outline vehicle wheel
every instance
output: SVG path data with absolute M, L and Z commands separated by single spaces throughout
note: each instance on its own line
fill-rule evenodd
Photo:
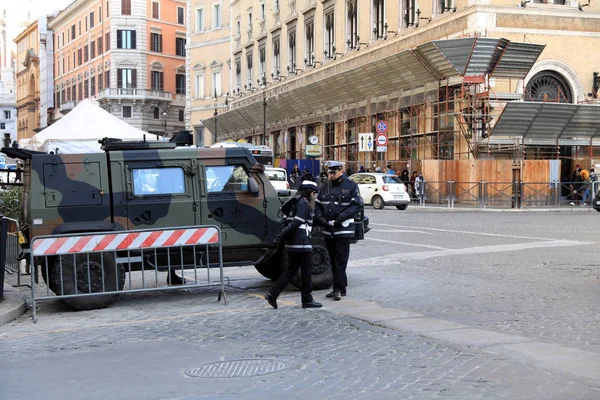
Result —
M 58 295 L 68 295 L 78 293 L 96 293 L 106 291 L 118 291 L 123 289 L 125 282 L 125 269 L 121 264 L 117 264 L 113 255 L 106 253 L 94 253 L 89 255 L 89 265 L 87 254 L 65 255 L 56 260 L 50 273 L 50 289 Z M 118 294 L 107 294 L 105 295 L 91 296 L 63 299 L 65 303 L 76 310 L 87 310 L 103 308 L 111 304 L 116 298 Z M 61 265 L 62 267 L 62 283 L 61 280 Z M 89 280 L 88 277 L 88 264 L 89 266 Z
M 399 210 L 406 210 L 408 206 L 407 204 L 402 204 L 404 205 L 398 205 L 395 207 Z
M 312 267 L 312 286 L 313 290 L 320 290 L 330 288 L 333 282 L 333 273 L 331 268 L 331 264 L 328 251 L 324 246 L 314 245 L 311 257 Z M 301 275 L 299 270 L 298 272 L 293 278 L 291 283 L 297 288 L 301 288 Z M 287 268 L 287 255 L 285 258 L 285 265 Z
M 385 206 L 383 199 L 382 200 L 381 196 L 374 196 L 371 201 L 373 208 L 378 209 L 383 209 Z
M 596 208 L 596 211 L 600 212 L 600 208 Z
M 277 252 L 265 262 L 261 263 L 255 265 L 256 270 L 263 276 L 274 281 L 276 281 L 281 275 L 283 271 L 282 267 L 283 263 L 282 257 L 284 252 L 284 248 L 283 243 L 279 248 Z

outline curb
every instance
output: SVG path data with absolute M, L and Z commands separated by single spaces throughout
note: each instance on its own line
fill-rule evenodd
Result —
M 5 291 L 4 295 L 4 299 L 0 303 L 0 325 L 8 323 L 20 317 L 26 312 L 27 308 L 26 301 L 22 293 L 15 291 L 11 291 L 7 292 Z
M 582 213 L 595 211 L 592 207 L 578 208 L 532 208 L 510 209 L 480 208 L 470 208 L 458 207 L 450 208 L 442 206 L 422 206 L 414 205 L 406 210 L 429 210 L 427 211 L 433 210 L 449 212 L 474 212 L 507 213 L 562 213 L 566 212 L 571 213 Z

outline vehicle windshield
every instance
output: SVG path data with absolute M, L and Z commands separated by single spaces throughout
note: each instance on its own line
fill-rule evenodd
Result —
M 394 175 L 383 175 L 382 177 L 383 181 L 385 184 L 389 184 L 398 183 L 398 184 L 403 183 L 399 178 L 398 176 Z
M 286 181 L 285 173 L 284 171 L 276 170 L 271 170 L 265 169 L 265 174 L 270 181 Z

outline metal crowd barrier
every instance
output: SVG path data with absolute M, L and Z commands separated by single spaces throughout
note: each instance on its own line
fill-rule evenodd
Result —
M 589 206 L 600 188 L 600 182 L 561 182 L 557 180 L 548 182 L 526 182 L 522 181 L 506 182 L 488 182 L 483 180 L 478 182 L 428 181 L 423 181 L 424 195 L 416 199 L 420 206 L 431 205 L 438 205 L 453 208 L 457 205 L 462 207 L 485 208 L 489 207 L 500 208 L 529 208 L 542 207 L 555 208 L 574 205 Z
M 19 242 L 19 224 L 17 220 L 6 217 L 0 215 L 0 302 L 2 299 L 5 274 L 17 274 L 17 286 L 23 286 L 21 283 L 20 258 L 22 251 Z
M 74 299 L 84 299 L 91 296 L 105 296 L 109 305 L 117 294 L 126 293 L 187 289 L 194 287 L 219 286 L 218 302 L 223 297 L 225 306 L 227 302 L 224 285 L 221 231 L 217 226 L 190 226 L 185 227 L 77 234 L 38 236 L 31 241 L 30 260 L 32 266 L 40 269 L 46 285 L 35 285 L 37 273 L 31 273 L 31 296 L 33 321 L 37 322 L 36 301 L 52 299 L 61 299 L 68 303 Z M 186 281 L 184 285 L 172 284 L 168 277 L 164 286 L 159 283 L 159 271 L 166 271 L 169 278 L 173 272 L 179 273 Z M 211 279 L 211 270 L 219 268 L 219 280 Z M 205 270 L 205 278 L 201 279 L 201 269 Z

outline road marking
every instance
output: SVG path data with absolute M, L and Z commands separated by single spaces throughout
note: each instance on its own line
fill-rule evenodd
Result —
M 371 229 L 370 232 L 374 232 L 393 233 L 417 233 L 421 234 L 432 235 L 432 233 L 431 232 L 427 232 L 415 230 L 398 230 L 400 229 L 385 230 Z
M 554 241 L 554 238 L 532 237 L 524 236 L 508 235 L 498 234 L 467 231 L 452 230 L 435 228 L 418 227 L 410 226 L 402 226 L 398 225 L 386 224 L 374 223 L 370 222 L 369 226 L 387 226 L 397 228 L 402 228 L 422 230 L 427 230 L 439 232 L 453 233 L 468 234 L 484 236 L 499 237 L 511 238 L 520 239 L 539 240 L 548 241 Z M 586 244 L 590 244 L 593 242 L 586 242 Z M 585 242 L 579 242 L 583 244 Z
M 561 240 L 551 240 L 553 241 L 523 243 L 483 246 L 471 247 L 456 249 L 448 249 L 436 251 L 430 251 L 403 253 L 399 253 L 350 261 L 348 265 L 352 267 L 363 266 L 387 266 L 394 265 L 409 260 L 421 260 L 438 257 L 462 255 L 485 254 L 503 252 L 510 252 L 522 250 L 551 247 L 565 247 L 581 245 L 588 245 L 588 242 Z
M 422 247 L 441 250 L 447 250 L 447 248 L 431 245 L 418 244 L 414 243 L 397 241 L 382 239 L 378 239 L 369 237 L 365 237 L 364 241 L 365 240 L 381 242 L 394 244 L 398 244 L 411 246 L 418 247 Z

